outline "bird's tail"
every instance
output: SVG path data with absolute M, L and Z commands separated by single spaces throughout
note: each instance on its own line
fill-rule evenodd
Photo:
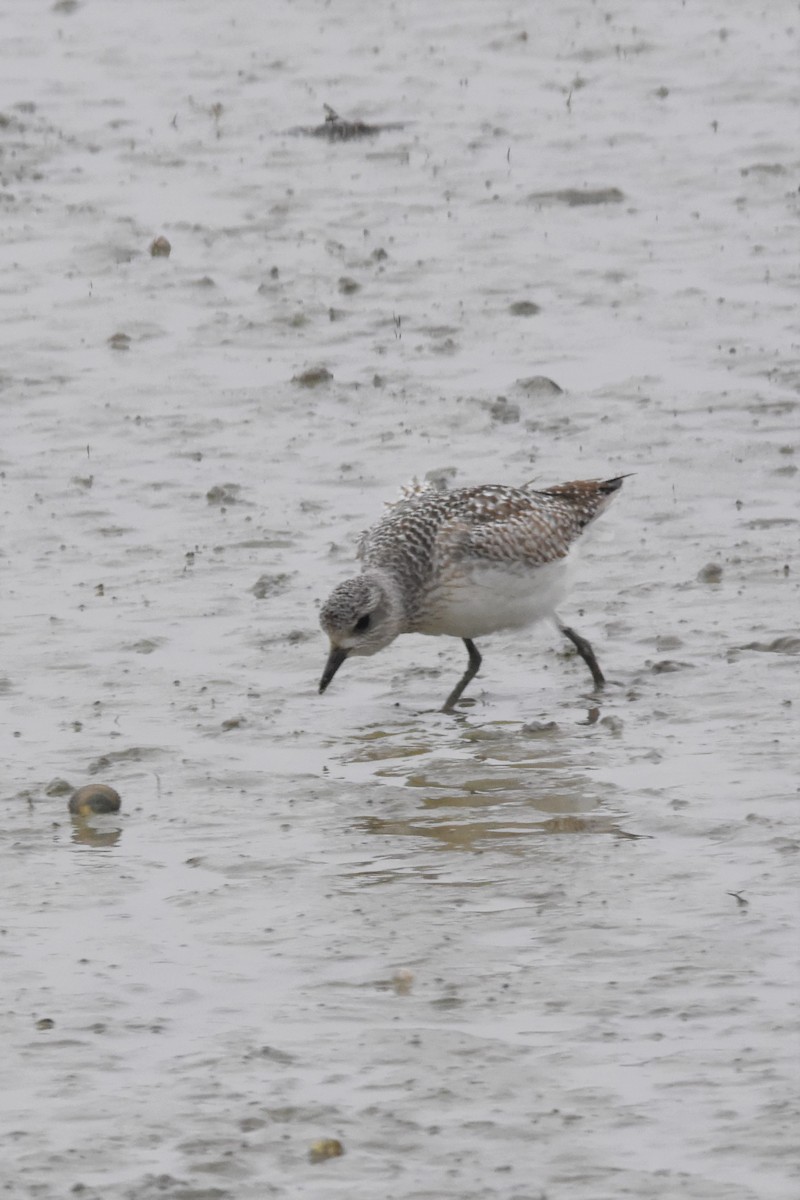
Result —
M 608 507 L 617 491 L 621 488 L 624 479 L 629 476 L 626 474 L 606 480 L 584 480 L 567 482 L 544 489 L 537 489 L 548 495 L 555 496 L 570 503 L 576 510 L 582 526 L 586 526 L 596 518 Z

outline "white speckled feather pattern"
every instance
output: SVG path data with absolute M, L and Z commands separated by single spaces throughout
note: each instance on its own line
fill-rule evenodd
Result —
M 490 485 L 459 489 L 451 492 L 421 491 L 395 504 L 379 523 L 363 536 L 359 551 L 365 573 L 376 567 L 391 572 L 402 588 L 409 631 L 427 632 L 427 625 L 436 624 L 436 631 L 461 636 L 478 636 L 441 628 L 443 622 L 429 612 L 444 589 L 457 579 L 471 576 L 477 567 L 493 565 L 516 576 L 520 567 L 530 593 L 538 587 L 536 568 L 565 559 L 579 533 L 605 509 L 617 488 L 609 482 L 579 481 L 543 490 Z M 527 621 L 512 621 L 512 627 L 538 619 L 533 616 Z M 492 628 L 510 627 L 501 621 Z
M 331 642 L 331 651 L 319 688 L 324 691 L 346 656 L 373 655 L 405 632 L 453 636 L 463 638 L 470 656 L 469 669 L 444 706 L 449 711 L 479 667 L 481 658 L 471 639 L 499 630 L 526 626 L 551 616 L 585 660 L 598 687 L 605 681 L 588 642 L 558 620 L 556 610 L 568 592 L 570 552 L 582 532 L 607 506 L 625 477 L 606 480 L 574 481 L 543 489 L 491 485 L 463 488 L 448 492 L 418 485 L 409 490 L 359 542 L 362 574 L 339 585 L 324 604 L 319 619 Z

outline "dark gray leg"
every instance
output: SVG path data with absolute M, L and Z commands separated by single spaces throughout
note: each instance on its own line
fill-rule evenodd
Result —
M 441 711 L 446 712 L 452 711 L 454 706 L 461 696 L 466 687 L 477 673 L 481 665 L 482 658 L 472 639 L 464 638 L 463 642 L 467 649 L 469 657 L 468 666 L 462 678 L 449 695 Z
M 593 650 L 590 643 L 571 628 L 564 625 L 559 622 L 558 626 L 562 634 L 570 640 L 590 670 L 594 682 L 595 688 L 599 690 L 603 688 L 605 683 L 605 678 L 598 664 Z

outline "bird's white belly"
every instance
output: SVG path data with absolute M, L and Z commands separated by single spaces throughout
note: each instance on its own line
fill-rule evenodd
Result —
M 505 568 L 492 564 L 478 564 L 449 575 L 432 592 L 421 619 L 415 626 L 416 631 L 426 634 L 441 634 L 466 638 L 476 638 L 499 630 L 525 627 L 552 615 L 568 593 L 571 570 L 566 558 L 534 568 L 527 568 L 518 564 Z

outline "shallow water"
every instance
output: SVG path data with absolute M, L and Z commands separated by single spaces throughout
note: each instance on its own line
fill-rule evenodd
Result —
M 2 861 L 2 1184 L 8 1196 L 115 1200 L 330 1197 L 784 1200 L 797 1196 L 797 950 L 798 479 L 796 10 L 628 3 L 610 13 L 579 4 L 400 6 L 247 3 L 140 4 L 53 6 L 33 29 L 15 8 L 6 15 L 0 137 L 4 226 L 0 466 L 4 525 L 0 634 L 5 762 Z M 484 664 L 457 718 L 435 712 L 464 667 L 459 642 L 407 637 L 373 659 L 346 663 L 323 698 L 315 691 L 326 652 L 315 608 L 352 569 L 357 535 L 410 478 L 449 468 L 456 483 L 543 481 L 634 472 L 586 549 L 567 617 L 592 640 L 610 683 L 599 703 L 582 666 L 547 628 L 483 641 Z M 371 140 L 333 143 L 286 133 L 322 121 L 324 103 L 369 123 L 405 122 Z M 68 790 L 90 781 L 111 783 L 123 796 L 121 814 L 70 819 Z M 308 1151 L 320 1138 L 339 1138 L 345 1155 L 312 1164 Z M 173 246 L 168 259 L 148 253 L 159 234 Z M 579 205 L 568 189 L 600 193 Z

